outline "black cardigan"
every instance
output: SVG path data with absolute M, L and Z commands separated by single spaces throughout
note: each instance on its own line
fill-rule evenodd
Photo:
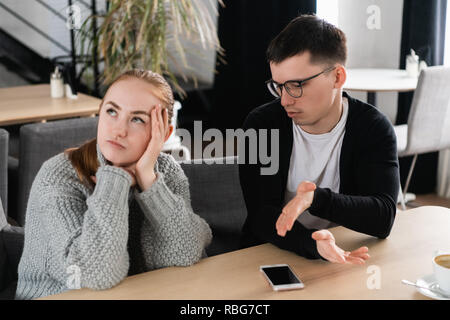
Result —
M 392 126 L 388 119 L 374 107 L 351 97 L 344 92 L 343 96 L 348 98 L 348 115 L 340 157 L 340 188 L 338 194 L 327 188 L 317 188 L 309 212 L 314 215 L 353 230 L 380 238 L 385 238 L 389 235 L 395 219 L 397 198 L 399 189 L 399 175 L 396 136 Z M 255 109 L 248 115 L 242 129 L 279 129 L 279 171 L 274 175 L 260 175 L 260 168 L 271 165 L 253 164 L 240 164 L 239 169 L 241 185 L 248 213 L 243 229 L 243 235 L 241 239 L 241 248 L 269 242 L 283 249 L 289 250 L 308 258 L 320 258 L 315 241 L 310 236 L 315 230 L 307 229 L 297 221 L 284 238 L 277 235 L 275 224 L 282 209 L 293 143 L 292 123 L 278 99 Z M 246 155 L 248 155 L 248 143 L 246 143 Z M 269 138 L 269 149 L 269 154 L 271 149 Z

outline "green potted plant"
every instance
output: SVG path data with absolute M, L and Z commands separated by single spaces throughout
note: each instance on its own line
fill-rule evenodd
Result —
M 215 21 L 218 12 L 215 0 L 108 0 L 106 13 L 88 17 L 83 23 L 80 32 L 81 53 L 90 53 L 89 66 L 95 58 L 103 62 L 103 68 L 100 79 L 103 84 L 107 85 L 117 76 L 128 69 L 135 68 L 148 69 L 161 74 L 171 83 L 175 91 L 182 97 L 186 94 L 179 83 L 179 77 L 185 81 L 192 80 L 196 86 L 197 80 L 195 76 L 186 74 L 185 70 L 189 70 L 188 62 L 186 58 L 187 46 L 183 45 L 182 40 L 186 39 L 190 42 L 199 44 L 204 49 L 213 49 L 217 52 L 217 56 L 220 60 L 223 52 L 218 39 Z M 224 2 L 217 0 L 222 6 Z
M 193 43 L 199 43 L 205 49 L 214 48 L 220 56 L 224 54 L 218 39 L 216 27 L 213 16 L 218 14 L 215 3 L 217 0 L 108 0 L 107 12 L 88 17 L 84 22 L 79 33 L 81 37 L 81 51 L 84 52 L 84 44 L 88 43 L 87 52 L 92 53 L 92 48 L 97 48 L 97 52 L 90 55 L 93 60 L 95 54 L 104 62 L 104 66 L 101 78 L 103 84 L 107 85 L 118 75 L 124 71 L 133 68 L 141 68 L 148 69 L 166 76 L 171 82 L 175 90 L 183 96 L 184 91 L 179 84 L 176 76 L 171 70 L 176 69 L 176 74 L 187 82 L 188 77 L 181 68 L 180 62 L 185 68 L 189 68 L 186 58 L 187 49 L 180 40 L 183 37 Z M 97 23 L 95 35 L 93 31 L 93 23 Z M 197 80 L 191 77 L 194 82 Z M 222 5 L 222 1 L 217 1 Z

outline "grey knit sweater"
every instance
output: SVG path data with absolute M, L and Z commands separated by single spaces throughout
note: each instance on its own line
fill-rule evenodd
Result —
M 16 299 L 31 299 L 82 287 L 101 290 L 113 287 L 129 275 L 169 266 L 187 266 L 196 262 L 204 256 L 204 249 L 210 243 L 212 236 L 209 226 L 203 219 L 194 213 L 191 206 L 188 181 L 181 168 L 170 155 L 161 153 L 156 164 L 157 179 L 151 187 L 142 192 L 130 187 L 132 180 L 128 173 L 120 168 L 108 165 L 97 146 L 97 152 L 100 166 L 96 174 L 97 183 L 94 190 L 82 184 L 66 155 L 60 154 L 50 159 L 43 164 L 32 185 L 26 215 L 24 251 L 19 265 Z

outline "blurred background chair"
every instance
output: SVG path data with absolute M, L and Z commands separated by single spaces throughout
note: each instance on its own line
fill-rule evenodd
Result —
M 179 154 L 181 150 L 182 156 L 182 160 L 188 161 L 191 160 L 191 156 L 190 151 L 187 147 L 182 145 L 180 137 L 176 134 L 177 128 L 177 120 L 179 111 L 182 107 L 180 101 L 175 101 L 173 108 L 173 116 L 171 120 L 171 124 L 174 128 L 173 132 L 165 143 L 162 150 L 164 152 L 170 152 L 173 156 Z
M 450 148 L 450 67 L 434 66 L 426 69 L 421 72 L 416 90 L 415 90 L 407 124 L 402 125 L 398 125 L 394 127 L 396 133 L 398 154 L 399 157 L 414 156 L 412 162 L 403 191 L 400 190 L 402 206 L 405 210 L 405 198 L 411 179 L 417 158 L 419 154 L 437 151 Z
M 8 173 L 8 161 L 9 139 L 9 135 L 8 131 L 0 128 L 0 199 L 3 205 L 3 210 L 7 218 L 7 209 L 8 181 L 7 177 Z
M 68 148 L 78 146 L 91 139 L 96 137 L 98 117 L 80 118 L 54 121 L 45 123 L 38 123 L 23 125 L 20 130 L 20 151 L 18 163 L 10 165 L 10 185 L 14 180 L 16 183 L 10 187 L 10 205 L 15 200 L 15 214 L 10 216 L 21 226 L 24 226 L 26 210 L 30 189 L 35 177 L 41 166 L 46 160 Z
M 23 250 L 24 238 L 24 228 L 22 227 L 12 226 L 8 224 L 0 230 L 0 300 L 4 300 L 6 299 L 10 300 L 14 299 L 17 285 L 18 273 L 18 267 Z
M 0 216 L 0 243 L 0 300 L 7 299 L 14 299 L 17 283 L 17 270 L 23 248 L 23 243 L 24 237 L 23 228 L 10 226 L 7 222 L 7 206 L 5 205 L 7 202 L 7 187 L 8 183 L 7 176 L 8 152 L 8 139 L 9 135 L 7 131 L 3 129 L 0 129 Z
M 192 208 L 194 212 L 206 220 L 212 230 L 213 238 L 212 242 L 206 249 L 208 256 L 211 256 L 239 249 L 239 245 L 241 234 L 241 230 L 247 214 L 239 180 L 238 166 L 236 157 L 230 157 L 227 162 L 234 164 L 226 164 L 225 158 L 218 158 L 213 160 L 218 162 L 213 164 L 208 164 L 204 162 L 199 163 L 195 163 L 196 160 L 182 162 L 181 166 L 185 173 L 189 181 Z

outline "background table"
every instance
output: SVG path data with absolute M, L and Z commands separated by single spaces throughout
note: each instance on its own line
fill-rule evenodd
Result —
M 432 273 L 432 254 L 435 249 L 450 249 L 450 209 L 439 207 L 421 207 L 398 213 L 390 236 L 385 241 L 340 227 L 331 229 L 337 240 L 337 244 L 348 250 L 353 250 L 361 246 L 368 246 L 371 257 L 364 266 L 335 264 L 320 260 L 309 260 L 290 252 L 279 249 L 270 244 L 266 244 L 207 258 L 190 267 L 173 267 L 161 269 L 129 277 L 112 289 L 101 291 L 87 289 L 73 290 L 57 295 L 46 297 L 46 299 L 428 299 L 413 288 L 402 284 L 401 279 L 415 280 Z M 285 263 L 290 265 L 305 284 L 305 288 L 301 290 L 278 292 L 272 290 L 259 270 L 260 265 L 274 264 Z M 380 268 L 380 289 L 369 289 L 367 284 L 369 277 L 374 276 L 371 268 Z
M 367 102 L 372 105 L 376 106 L 376 92 L 403 92 L 414 91 L 417 85 L 418 78 L 408 76 L 406 70 L 394 69 L 359 68 L 351 69 L 347 69 L 347 79 L 344 85 L 344 90 L 363 91 L 367 92 Z
M 35 85 L 5 88 L 0 88 L 0 126 L 59 119 L 83 116 L 93 116 L 98 113 L 101 100 L 78 92 L 78 99 L 60 98 L 51 98 L 50 93 L 50 84 Z

